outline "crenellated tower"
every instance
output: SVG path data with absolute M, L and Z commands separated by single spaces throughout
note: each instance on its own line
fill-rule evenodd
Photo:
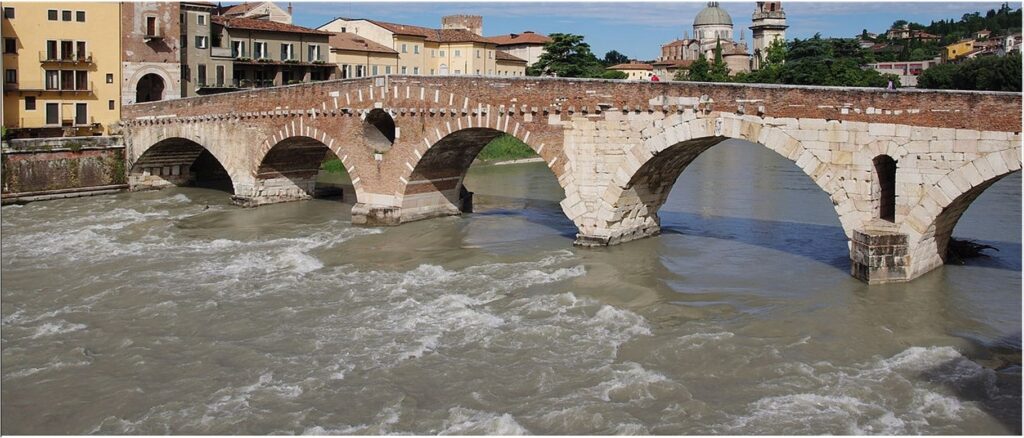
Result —
M 785 14 L 782 7 L 781 1 L 758 1 L 752 17 L 752 23 L 753 51 L 752 68 L 755 70 L 759 69 L 764 58 L 766 49 L 774 40 L 779 39 L 785 42 L 785 31 L 788 27 Z

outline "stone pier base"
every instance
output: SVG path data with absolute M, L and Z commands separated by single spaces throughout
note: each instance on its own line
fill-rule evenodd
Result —
M 236 192 L 231 199 L 237 205 L 245 207 L 254 207 L 262 205 L 311 199 L 315 191 L 316 183 L 315 178 L 300 179 L 279 177 L 271 179 L 257 179 L 254 184 L 235 188 Z
M 615 245 L 648 237 L 656 236 L 660 234 L 660 225 L 645 225 L 623 230 L 617 230 L 606 235 L 578 233 L 573 245 L 583 247 L 594 247 Z
M 163 175 L 150 173 L 148 170 L 143 173 L 129 175 L 128 178 L 129 191 L 157 190 L 169 187 L 182 186 L 188 185 L 193 181 L 188 173 L 170 175 L 172 174 Z
M 907 235 L 892 231 L 884 230 L 854 230 L 850 245 L 851 275 L 860 280 L 873 284 L 904 282 L 909 280 L 910 256 L 908 250 L 908 239 Z

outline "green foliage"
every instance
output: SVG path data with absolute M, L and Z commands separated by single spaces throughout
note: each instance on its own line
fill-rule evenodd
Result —
M 605 54 L 603 62 L 606 67 L 629 62 L 629 58 L 625 55 L 615 50 L 611 50 Z
M 894 75 L 883 75 L 874 70 L 861 68 L 870 61 L 866 51 L 860 48 L 856 41 L 851 39 L 822 39 L 819 34 L 807 40 L 794 39 L 788 45 L 785 63 L 779 68 L 777 82 L 786 84 L 872 87 L 885 87 L 890 79 L 895 85 L 899 85 L 899 78 Z
M 709 82 L 712 80 L 710 72 L 710 66 L 702 52 L 695 61 L 691 65 L 686 80 L 700 82 Z
M 506 134 L 496 138 L 486 145 L 480 153 L 477 158 L 484 161 L 501 161 L 536 157 L 537 155 L 535 151 L 517 138 Z
M 75 142 L 70 142 L 66 145 L 69 150 L 73 152 L 77 152 L 81 150 L 83 145 L 81 144 L 83 143 Z
M 123 184 L 127 183 L 127 175 L 125 163 L 123 155 L 117 154 L 113 154 L 104 159 L 105 163 L 111 184 Z
M 629 76 L 625 72 L 614 70 L 607 70 L 601 74 L 601 78 L 606 79 L 625 79 Z
M 925 70 L 918 78 L 918 88 L 939 89 L 982 90 L 993 91 L 1009 91 L 1020 92 L 1022 80 L 1021 55 L 1017 53 L 1002 57 L 990 56 L 985 56 L 972 59 L 959 64 L 941 64 Z
M 738 74 L 734 79 L 736 82 L 751 83 L 778 83 L 780 74 L 787 56 L 787 44 L 781 39 L 774 39 L 764 50 L 764 58 L 758 70 L 747 73 Z
M 722 53 L 721 43 L 719 39 L 716 43 L 716 47 L 714 53 L 714 61 L 711 65 L 709 75 L 712 82 L 729 82 L 729 71 L 724 61 Z
M 599 77 L 603 72 L 603 67 L 601 63 L 591 51 L 589 44 L 585 43 L 581 35 L 554 33 L 549 35 L 551 41 L 545 44 L 543 53 L 536 63 L 528 67 L 527 74 L 531 76 L 539 76 L 545 74 L 553 74 L 559 77 Z
M 345 167 L 341 160 L 337 158 L 332 158 L 324 161 L 321 165 L 321 169 L 328 173 L 342 175 L 346 174 L 347 172 Z

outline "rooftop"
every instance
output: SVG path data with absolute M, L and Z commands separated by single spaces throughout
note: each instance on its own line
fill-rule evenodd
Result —
M 366 21 L 381 27 L 396 34 L 421 37 L 430 42 L 475 42 L 489 44 L 494 44 L 489 40 L 470 31 L 459 29 L 434 29 L 425 27 L 386 22 L 372 19 L 338 17 L 337 19 L 347 20 L 351 21 L 358 20 Z
M 288 24 L 258 19 L 235 17 L 214 16 L 210 18 L 212 22 L 223 26 L 229 29 L 240 29 L 273 32 L 309 34 L 314 35 L 322 35 L 329 36 L 333 33 Z
M 495 59 L 497 60 L 515 62 L 519 62 L 526 63 L 527 60 L 517 57 L 506 52 L 500 50 L 496 50 Z
M 607 68 L 613 70 L 651 70 L 653 69 L 652 65 L 635 61 L 632 61 L 628 63 L 618 64 Z
M 536 33 L 532 31 L 525 31 L 521 33 L 514 33 L 489 37 L 486 38 L 495 44 L 502 45 L 527 44 L 544 44 L 551 41 L 551 39 L 545 35 Z
M 392 54 L 398 54 L 398 52 L 390 48 L 367 39 L 352 33 L 336 33 L 330 36 L 329 41 L 331 49 L 344 50 Z
M 707 6 L 696 15 L 694 19 L 693 26 L 712 25 L 732 25 L 733 23 L 729 14 L 725 10 L 718 6 L 718 2 L 713 1 L 708 2 Z

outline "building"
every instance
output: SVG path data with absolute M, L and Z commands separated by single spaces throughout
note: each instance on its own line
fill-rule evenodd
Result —
M 987 39 L 992 35 L 991 31 L 987 29 L 983 29 L 976 32 L 974 38 L 977 39 Z
M 217 8 L 216 15 L 232 18 L 244 18 L 261 19 L 286 24 L 292 24 L 292 8 L 290 2 L 286 10 L 281 8 L 272 2 L 242 2 L 244 3 Z
M 180 7 L 180 53 L 182 97 L 186 97 L 209 93 L 215 89 L 230 88 L 233 66 L 229 48 L 223 45 L 222 33 L 212 21 L 218 8 L 210 2 L 181 2 Z
M 734 30 L 731 16 L 715 2 L 708 2 L 707 6 L 696 15 L 693 21 L 693 39 L 685 32 L 683 38 L 662 45 L 660 58 L 652 65 L 657 70 L 668 74 L 658 76 L 671 79 L 677 69 L 683 67 L 688 68 L 690 63 L 702 55 L 710 61 L 714 60 L 716 48 L 721 47 L 723 59 L 727 65 L 731 74 L 750 71 L 754 64 L 741 34 L 739 42 L 733 40 Z M 754 24 L 751 28 L 755 35 L 755 44 L 759 43 L 761 48 L 766 47 L 772 40 L 785 37 L 786 24 L 781 2 L 758 2 L 754 15 Z
M 974 46 L 975 40 L 971 39 L 965 39 L 949 45 L 945 46 L 945 51 L 943 55 L 943 60 L 946 62 L 952 62 L 962 57 L 966 56 L 974 50 Z
M 883 62 L 868 64 L 868 67 L 882 74 L 894 74 L 899 76 L 901 86 L 908 87 L 916 87 L 918 76 L 925 70 L 941 63 L 941 58 L 923 61 L 911 61 L 905 62 L 901 61 L 893 62 Z
M 210 50 L 210 59 L 217 67 L 229 61 L 231 69 L 225 68 L 223 83 L 232 88 L 265 87 L 331 79 L 335 76 L 336 66 L 329 62 L 331 33 L 284 23 L 262 19 L 215 16 L 210 18 L 212 35 Z M 196 83 L 210 82 L 199 75 Z M 216 83 L 220 82 L 220 70 L 215 73 Z
M 339 77 L 345 79 L 353 77 L 374 76 L 382 74 L 391 74 L 397 71 L 399 63 L 399 52 L 355 34 L 342 32 L 333 34 L 329 39 L 330 49 L 329 62 L 337 66 L 340 73 Z
M 777 40 L 785 42 L 785 32 L 788 27 L 786 23 L 786 16 L 780 1 L 762 1 L 756 3 L 755 11 L 752 16 L 752 24 L 751 28 L 753 40 L 753 46 L 752 69 L 759 69 L 766 55 L 767 47 Z
M 398 62 L 394 74 L 425 75 L 494 75 L 521 76 L 525 75 L 526 60 L 508 54 L 500 55 L 496 43 L 479 35 L 482 30 L 482 17 L 476 16 L 457 15 L 442 17 L 442 28 L 437 29 L 365 19 L 337 18 L 319 27 L 319 30 L 334 33 L 350 33 L 398 52 Z
M 544 52 L 544 45 L 551 42 L 551 38 L 545 35 L 536 33 L 532 31 L 523 31 L 525 32 L 488 37 L 488 39 L 496 44 L 498 50 L 505 52 L 513 56 L 526 60 L 528 66 L 536 63 Z
M 181 32 L 180 22 L 181 4 L 174 2 L 122 2 L 120 6 L 120 56 L 122 76 L 120 97 L 122 104 L 129 104 L 177 98 L 182 96 L 181 48 L 180 44 Z
M 657 61 L 652 64 L 653 72 L 656 75 L 662 80 L 673 80 L 680 69 L 687 73 L 688 73 L 690 66 L 694 61 L 692 60 L 660 60 L 662 61 Z
M 121 97 L 121 49 L 119 27 L 111 24 L 120 22 L 121 6 L 117 3 L 16 3 L 4 2 L 1 32 L 4 42 L 3 62 L 4 76 L 3 125 L 16 137 L 53 137 L 109 134 L 120 119 Z
M 614 65 L 606 69 L 625 73 L 627 75 L 626 80 L 651 80 L 653 73 L 653 68 L 651 64 L 642 63 L 634 60 L 627 63 Z

